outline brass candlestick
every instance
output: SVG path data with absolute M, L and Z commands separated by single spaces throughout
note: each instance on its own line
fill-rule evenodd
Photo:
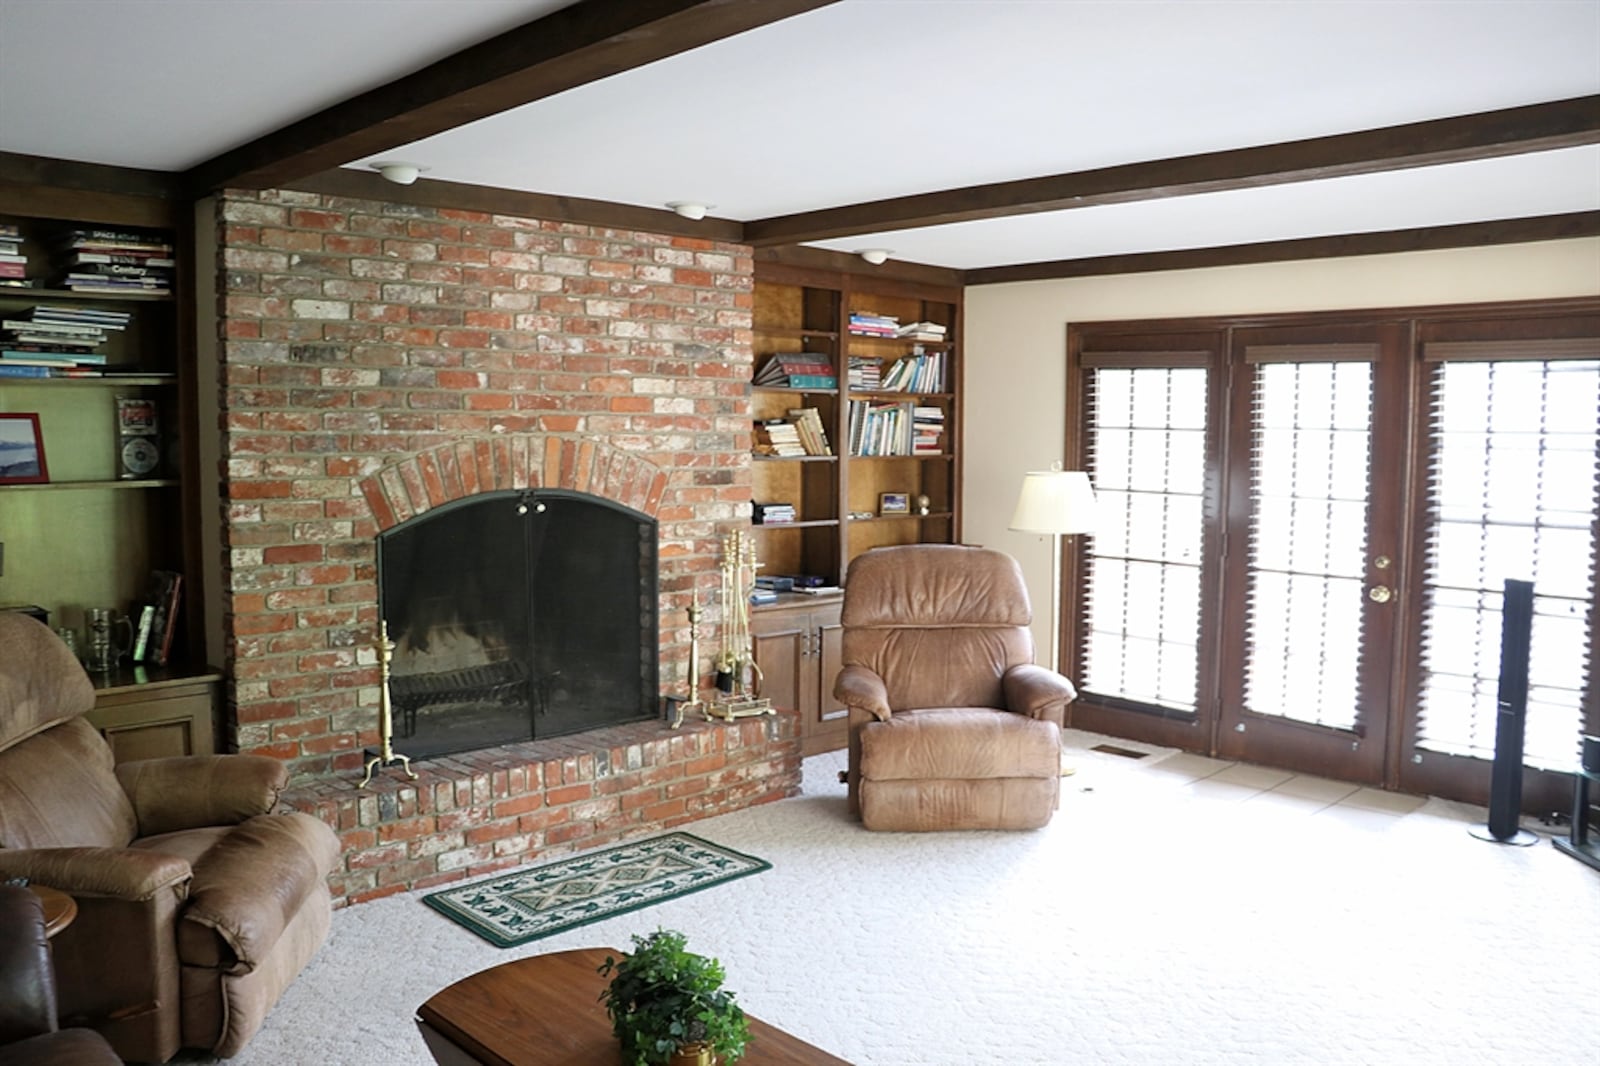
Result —
M 688 712 L 703 713 L 703 703 L 699 699 L 699 620 L 701 616 L 701 607 L 696 599 L 686 608 L 690 627 L 690 646 L 686 684 L 688 699 L 678 704 L 674 718 L 669 726 L 674 729 L 680 728 Z
M 366 761 L 364 775 L 357 788 L 365 788 L 370 781 L 376 768 L 398 762 L 409 779 L 415 780 L 418 775 L 411 767 L 407 756 L 394 752 L 392 745 L 393 734 L 391 701 L 389 685 L 391 656 L 397 645 L 389 639 L 386 621 L 380 621 L 380 635 L 374 646 L 378 654 L 380 670 L 380 751 Z

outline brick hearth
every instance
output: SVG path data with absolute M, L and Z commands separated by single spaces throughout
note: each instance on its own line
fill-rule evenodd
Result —
M 686 606 L 716 589 L 720 534 L 748 522 L 753 261 L 748 246 L 495 215 L 284 191 L 232 192 L 218 198 L 221 469 L 224 557 L 221 585 L 229 737 L 238 749 L 285 759 L 296 775 L 291 804 L 319 814 L 342 833 L 347 852 L 334 889 L 350 901 L 468 876 L 780 797 L 799 787 L 797 724 L 786 718 L 736 724 L 688 723 L 679 734 L 654 721 L 421 763 L 415 784 L 391 767 L 358 792 L 364 749 L 378 742 L 376 533 L 435 506 L 491 489 L 558 487 L 590 492 L 658 519 L 662 678 L 672 692 L 682 688 L 688 649 Z M 701 639 L 717 640 L 714 609 Z

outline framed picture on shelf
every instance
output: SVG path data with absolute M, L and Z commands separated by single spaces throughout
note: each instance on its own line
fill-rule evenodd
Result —
M 39 417 L 37 413 L 0 413 L 0 484 L 48 483 L 48 473 Z
M 904 493 L 880 493 L 879 515 L 910 514 L 909 495 Z

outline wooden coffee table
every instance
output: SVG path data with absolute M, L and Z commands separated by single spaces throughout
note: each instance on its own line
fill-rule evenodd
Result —
M 608 981 L 597 972 L 607 956 L 621 957 L 617 949 L 586 948 L 528 957 L 479 972 L 441 990 L 418 1008 L 417 1024 L 434 1057 L 443 1066 L 609 1066 L 620 1061 L 620 1049 L 599 996 Z M 739 1066 L 850 1066 L 849 1063 L 747 1014 L 752 1036 Z

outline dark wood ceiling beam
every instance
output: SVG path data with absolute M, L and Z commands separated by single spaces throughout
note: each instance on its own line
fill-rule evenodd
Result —
M 1353 133 L 962 188 L 856 204 L 746 222 L 745 239 L 755 246 L 779 245 L 1001 217 L 1375 173 L 1600 143 L 1600 95 L 1578 98 Z
M 1600 236 L 1600 210 L 1564 214 L 1369 233 L 1348 234 L 1218 247 L 1092 257 L 967 270 L 963 275 L 964 284 L 977 285 L 1219 267 L 1277 262 L 1497 245 Z
M 187 191 L 195 198 L 225 186 L 253 188 L 281 187 L 322 171 L 377 154 L 522 105 L 836 2 L 832 0 L 586 0 L 470 47 L 411 74 L 357 96 L 198 165 L 185 175 Z

